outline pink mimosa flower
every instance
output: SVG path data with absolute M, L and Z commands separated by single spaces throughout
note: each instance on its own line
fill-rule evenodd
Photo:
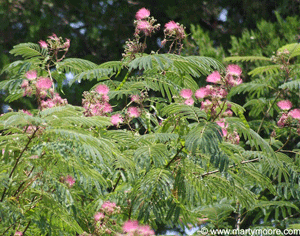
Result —
M 20 231 L 16 231 L 14 235 L 15 236 L 22 236 L 24 234 Z
M 147 21 L 142 20 L 137 23 L 137 28 L 140 30 L 144 31 L 146 34 L 147 31 L 150 27 L 150 23 Z
M 107 95 L 102 95 L 102 99 L 104 102 L 108 102 L 109 100 L 109 96 Z
M 116 203 L 108 201 L 107 201 L 103 203 L 101 207 L 105 213 L 106 212 L 108 214 L 113 214 L 117 206 L 116 207 Z
M 222 128 L 226 128 L 225 125 L 225 120 L 223 119 L 220 120 L 215 122 Z
M 230 64 L 232 65 L 228 65 L 226 69 L 227 69 L 227 73 L 231 75 L 233 75 L 238 77 L 242 74 L 242 70 L 238 65 Z
M 210 95 L 210 90 L 205 87 L 203 87 L 199 89 L 195 92 L 195 97 L 198 99 L 203 98 L 209 95 Z
M 96 93 L 97 91 L 98 93 L 103 95 L 107 95 L 109 91 L 109 88 L 105 85 L 98 85 L 95 89 Z
M 141 112 L 140 112 L 139 108 L 135 107 L 129 107 L 127 111 L 130 118 L 131 117 L 136 118 L 140 116 Z
M 180 93 L 180 96 L 183 98 L 188 99 L 192 97 L 193 93 L 191 89 L 182 89 Z
M 219 72 L 217 71 L 215 71 L 207 77 L 206 81 L 209 82 L 213 83 L 217 83 L 221 80 L 221 76 Z
M 222 132 L 223 136 L 226 136 L 228 132 L 227 133 L 227 129 L 228 125 L 225 124 L 225 120 L 223 119 L 220 120 L 215 122 L 222 128 Z
M 152 230 L 151 230 L 150 226 L 146 225 L 144 226 L 139 226 L 138 229 L 139 233 L 141 233 L 141 235 L 146 236 L 156 235 L 154 234 L 156 233 Z
M 288 115 L 284 113 L 283 113 L 279 120 L 278 119 L 277 125 L 280 127 L 284 127 L 286 123 L 287 118 L 288 120 Z
M 68 184 L 70 188 L 71 187 L 75 184 L 75 178 L 71 177 L 73 176 L 67 175 L 65 179 L 65 180 Z
M 234 77 L 234 76 L 229 74 L 228 76 L 227 74 L 226 81 L 227 79 L 227 84 L 233 87 L 238 85 L 242 83 L 243 81 L 242 79 L 238 77 Z
M 145 8 L 141 8 L 136 14 L 136 18 L 137 20 L 141 20 L 146 18 L 150 16 L 150 12 L 149 10 Z
M 33 70 L 26 72 L 25 77 L 29 80 L 33 80 L 37 78 L 37 71 Z
M 66 39 L 66 42 L 64 43 L 64 47 L 68 49 L 70 46 L 70 39 Z
M 180 26 L 176 23 L 173 21 L 171 21 L 165 24 L 165 26 L 166 30 L 171 31 L 175 30 L 173 29 L 178 29 Z
M 26 88 L 29 84 L 28 80 L 23 80 L 21 86 L 21 88 Z
M 43 48 L 47 48 L 48 46 L 46 42 L 42 40 L 40 40 L 39 43 L 40 47 Z
M 292 105 L 292 103 L 288 100 L 284 100 L 280 101 L 277 103 L 278 107 L 282 110 L 287 110 L 291 109 Z
M 125 232 L 129 232 L 137 230 L 139 226 L 138 223 L 138 221 L 134 221 L 128 220 L 130 221 L 125 222 L 123 226 L 123 231 Z
M 111 105 L 109 103 L 105 102 L 104 105 L 103 110 L 105 113 L 109 113 L 113 111 L 113 109 Z
M 296 119 L 300 120 L 300 109 L 295 109 L 291 110 L 288 114 L 290 116 L 295 119 Z
M 131 101 L 134 102 L 139 103 L 140 99 L 140 96 L 138 95 L 132 95 L 131 97 Z
M 59 41 L 59 39 L 55 33 L 54 33 L 50 36 L 48 36 L 48 38 L 55 41 Z
M 195 103 L 194 102 L 193 98 L 188 98 L 190 99 L 185 100 L 185 104 L 191 106 Z
M 105 218 L 105 217 L 104 213 L 100 212 L 97 212 L 94 216 L 94 220 L 96 221 L 100 221 L 100 220 Z
M 45 77 L 41 77 L 37 80 L 36 87 L 39 89 L 50 89 L 52 85 L 52 83 L 51 79 L 46 77 L 44 78 Z
M 114 114 L 116 115 L 112 115 L 111 118 L 111 123 L 116 126 L 123 122 L 123 119 L 121 115 L 119 114 Z

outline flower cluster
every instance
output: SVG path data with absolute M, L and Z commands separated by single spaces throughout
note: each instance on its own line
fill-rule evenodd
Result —
M 215 122 L 221 127 L 222 131 L 222 136 L 223 136 L 225 141 L 235 144 L 239 144 L 240 138 L 237 132 L 236 131 L 230 132 L 228 132 L 228 125 L 225 120 L 226 119 L 222 118 Z
M 230 88 L 238 85 L 242 83 L 242 79 L 240 77 L 242 73 L 241 68 L 237 65 L 228 65 L 225 76 L 223 78 L 218 71 L 215 71 L 209 75 L 208 74 L 206 81 L 212 84 L 210 84 L 200 88 L 194 94 L 197 99 L 202 99 L 200 109 L 205 111 L 210 114 L 215 116 L 215 119 L 220 119 L 216 122 L 222 129 L 222 135 L 226 141 L 236 144 L 240 143 L 239 142 L 240 138 L 236 131 L 230 132 L 227 131 L 228 126 L 225 121 L 224 117 L 232 116 L 231 105 L 225 100 L 230 89 Z M 181 89 L 180 96 L 185 99 L 184 103 L 187 105 L 192 106 L 195 102 L 193 98 L 193 91 L 190 89 Z
M 62 50 L 67 52 L 70 46 L 70 39 L 67 39 L 67 38 L 64 40 L 60 37 L 53 33 L 50 37 L 49 35 L 48 38 L 47 42 L 46 42 L 42 40 L 39 41 L 39 44 L 41 48 L 47 49 L 57 52 Z
M 86 115 L 84 116 L 103 116 L 113 111 L 112 107 L 109 103 L 109 99 L 108 95 L 109 89 L 106 85 L 98 85 L 95 89 L 90 92 L 84 92 L 83 95 L 84 99 L 83 97 L 82 103 L 85 110 L 84 114 Z
M 180 23 L 173 22 L 175 21 L 171 21 L 167 23 L 166 22 L 164 31 L 165 39 L 166 40 L 172 38 L 174 38 L 176 40 L 182 40 L 186 37 L 185 33 L 184 29 L 185 30 L 184 26 L 179 24 Z
M 226 73 L 223 78 L 218 71 L 215 71 L 207 77 L 206 81 L 213 84 L 212 85 L 208 85 L 204 87 L 199 88 L 195 93 L 195 97 L 198 99 L 205 99 L 201 104 L 201 109 L 207 112 L 209 111 L 213 114 L 219 106 L 219 102 L 226 97 L 230 88 L 238 85 L 243 82 L 240 77 L 242 73 L 241 68 L 237 65 L 228 65 L 226 69 Z M 231 110 L 226 110 L 224 116 L 231 116 L 232 114 Z
M 178 53 L 179 55 L 183 46 L 184 45 L 180 42 L 186 37 L 185 32 L 185 27 L 182 25 L 173 21 L 171 21 L 165 24 L 164 34 L 164 38 L 161 43 L 161 47 L 164 47 L 168 41 L 172 41 L 172 42 L 169 48 L 169 51 L 170 53 L 174 45 L 175 51 L 178 50 Z
M 121 235 L 134 236 L 148 236 L 155 235 L 155 232 L 152 230 L 151 230 L 150 226 L 146 225 L 140 225 L 139 226 L 138 221 L 132 221 L 130 220 L 124 223 L 123 228 L 124 234 Z
M 67 100 L 66 99 L 62 99 L 58 93 L 54 93 L 53 84 L 52 80 L 50 78 L 46 77 L 37 77 L 37 71 L 33 70 L 26 72 L 25 77 L 27 79 L 24 79 L 20 87 L 24 89 L 23 97 L 24 96 L 31 96 L 33 93 L 36 94 L 38 102 L 40 106 L 40 108 L 50 108 L 56 106 L 62 106 L 67 104 Z
M 95 230 L 97 233 L 97 235 L 110 234 L 113 232 L 112 226 L 117 224 L 116 223 L 111 217 L 112 215 L 121 213 L 120 212 L 120 207 L 116 205 L 116 203 L 108 201 L 107 201 L 105 202 L 104 202 L 98 212 L 95 213 L 94 218 L 95 226 Z
M 129 106 L 126 111 L 126 114 L 125 119 L 128 121 L 133 120 L 131 119 L 136 118 L 140 117 L 141 113 L 142 113 L 140 107 L 134 106 Z M 124 119 L 121 114 L 117 113 L 111 116 L 111 123 L 114 125 L 118 127 L 120 124 L 124 122 Z M 134 103 L 139 104 L 141 105 L 146 94 L 142 93 L 140 95 L 136 94 L 131 95 L 131 100 L 130 104 Z
M 150 36 L 160 28 L 160 24 L 156 24 L 157 20 L 152 17 L 150 17 L 150 12 L 148 9 L 142 8 L 136 13 L 136 20 L 134 21 L 135 27 L 134 39 L 133 40 L 129 39 L 129 40 L 125 42 L 125 49 L 123 55 L 122 53 L 123 58 L 130 56 L 131 59 L 135 58 L 135 54 L 142 52 L 147 48 L 146 41 L 147 36 Z M 144 35 L 145 39 L 143 43 L 140 42 L 140 38 Z
M 42 49 L 47 50 L 51 59 L 57 61 L 57 62 L 62 61 L 65 57 L 67 52 L 68 52 L 70 45 L 70 39 L 67 39 L 67 38 L 64 40 L 60 37 L 53 33 L 51 36 L 48 36 L 47 42 L 42 40 L 39 41 L 39 44 Z
M 69 103 L 67 101 L 66 99 L 62 99 L 58 93 L 54 93 L 53 98 L 49 98 L 46 100 L 42 100 L 41 103 L 41 107 L 44 108 L 49 108 L 59 106 L 63 106 Z
M 122 115 L 118 113 L 111 116 L 111 123 L 116 126 L 119 126 L 122 122 L 123 124 L 124 120 L 122 116 L 120 116 Z
M 21 85 L 21 88 L 24 89 L 23 97 L 24 96 L 31 96 L 33 92 L 36 88 L 37 71 L 33 70 L 26 72 L 25 77 L 27 79 L 24 79 Z
M 141 115 L 141 111 L 140 108 L 132 106 L 127 109 L 127 113 L 130 118 L 136 118 L 140 116 Z
M 152 17 L 150 17 L 150 12 L 148 9 L 142 8 L 136 14 L 136 19 L 135 23 L 136 27 L 135 32 L 135 36 L 138 36 L 141 32 L 146 36 L 151 36 L 151 34 L 160 29 L 160 24 L 155 24 L 156 21 L 157 20 Z
M 76 181 L 75 178 L 69 175 L 65 176 L 67 177 L 63 177 L 63 180 L 66 184 L 67 182 L 67 184 L 70 188 L 74 185 Z
M 278 50 L 276 53 L 276 55 L 273 55 L 271 58 L 271 60 L 275 63 L 279 64 L 283 64 L 281 68 L 282 69 L 284 69 L 285 66 L 284 66 L 289 59 L 289 57 L 290 51 L 286 49 L 285 49 L 282 51 Z
M 294 120 L 295 120 L 299 121 L 298 124 L 299 127 L 300 125 L 300 109 L 296 109 L 290 110 L 292 107 L 292 103 L 288 100 L 282 100 L 277 103 L 278 107 L 282 110 L 282 113 L 280 118 L 277 123 L 278 126 L 281 127 L 289 126 L 293 121 Z

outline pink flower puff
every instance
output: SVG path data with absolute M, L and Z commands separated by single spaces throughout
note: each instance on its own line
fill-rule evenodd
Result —
M 173 21 L 171 21 L 165 24 L 165 26 L 166 30 L 171 31 L 172 31 L 179 28 L 180 26 L 176 23 Z
M 127 111 L 129 116 L 130 117 L 135 118 L 139 117 L 141 113 L 139 108 L 135 107 L 129 107 Z
M 180 96 L 183 98 L 188 99 L 192 97 L 193 93 L 191 89 L 182 89 L 180 93 Z
M 203 87 L 199 89 L 195 92 L 195 97 L 198 99 L 206 97 L 206 96 L 210 95 L 210 90 L 208 88 L 204 87 Z
M 22 236 L 24 234 L 20 231 L 16 231 L 14 235 L 15 236 Z
M 103 95 L 107 95 L 109 91 L 109 88 L 105 85 L 98 85 L 95 89 L 96 93 L 97 91 L 98 93 Z
M 73 176 L 67 175 L 65 178 L 65 182 L 70 186 L 68 187 L 72 187 L 75 183 L 75 178 L 71 177 Z
M 52 85 L 52 81 L 51 79 L 46 77 L 44 78 L 45 77 L 40 77 L 37 81 L 36 85 L 37 89 L 50 89 Z
M 143 21 L 139 21 L 137 25 L 137 28 L 140 30 L 144 31 L 146 34 L 147 31 L 150 27 L 150 23 L 147 21 L 141 20 Z
M 65 38 L 67 39 L 66 40 L 64 44 L 64 47 L 68 49 L 70 46 L 70 39 Z
M 103 211 L 107 213 L 108 214 L 113 214 L 117 206 L 116 207 L 116 203 L 108 201 L 107 201 L 103 203 L 101 207 Z
M 23 80 L 21 86 L 21 88 L 25 88 L 29 86 L 29 84 L 28 80 Z
M 43 48 L 47 48 L 48 46 L 46 42 L 42 40 L 40 40 L 39 43 L 40 47 Z
M 123 231 L 130 234 L 127 235 L 133 235 L 148 236 L 155 235 L 155 233 L 148 225 L 142 226 L 139 225 L 137 221 L 132 221 L 130 220 L 126 222 L 125 223 L 123 226 Z
M 292 103 L 288 100 L 284 100 L 280 101 L 277 103 L 278 107 L 282 110 L 287 110 L 291 109 L 292 105 Z
M 29 80 L 33 80 L 37 78 L 37 71 L 33 70 L 29 70 L 31 71 L 26 72 L 25 77 Z
M 226 69 L 227 69 L 227 73 L 230 75 L 233 75 L 238 77 L 242 74 L 242 70 L 238 65 L 230 64 L 232 65 L 228 65 Z
M 94 220 L 97 221 L 99 221 L 105 218 L 105 217 L 104 213 L 100 212 L 97 212 L 94 216 Z
M 300 109 L 295 109 L 291 110 L 288 114 L 290 116 L 295 119 L 300 120 Z
M 111 105 L 107 102 L 106 101 L 103 105 L 103 112 L 105 113 L 109 113 L 113 111 L 113 109 Z
M 141 9 L 137 11 L 136 16 L 135 16 L 137 20 L 141 20 L 146 18 L 150 16 L 150 12 L 149 10 L 145 8 L 141 8 Z
M 277 124 L 279 127 L 284 127 L 286 124 L 289 116 L 285 113 L 284 112 L 278 121 Z
M 123 226 L 123 231 L 126 232 L 135 231 L 139 226 L 138 221 L 134 221 L 128 220 L 130 221 L 125 222 Z
M 221 120 L 215 122 L 222 128 L 222 132 L 223 136 L 226 136 L 227 134 L 227 129 L 228 125 L 226 124 L 225 126 L 225 120 L 223 119 L 219 119 Z
M 134 102 L 139 103 L 140 101 L 140 96 L 138 95 L 131 95 L 131 101 Z
M 111 123 L 116 126 L 123 122 L 123 119 L 121 115 L 119 114 L 114 114 L 116 115 L 112 115 L 111 118 Z
M 185 104 L 189 106 L 191 106 L 195 103 L 194 102 L 193 98 L 189 98 L 185 100 Z
M 217 71 L 215 71 L 207 77 L 206 81 L 209 82 L 213 83 L 217 83 L 221 80 L 221 76 L 219 72 Z

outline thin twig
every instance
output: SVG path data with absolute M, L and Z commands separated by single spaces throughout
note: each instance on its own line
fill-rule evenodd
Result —
M 240 164 L 245 164 L 253 162 L 255 162 L 259 161 L 259 158 L 255 158 L 255 159 L 248 160 L 240 162 Z M 216 173 L 220 172 L 220 170 L 213 170 L 215 171 L 210 171 L 203 174 L 200 176 L 202 177 Z M 236 165 L 231 165 L 227 168 L 232 168 L 238 166 Z

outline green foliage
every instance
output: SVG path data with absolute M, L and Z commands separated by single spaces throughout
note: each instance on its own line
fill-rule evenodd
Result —
M 36 70 L 38 79 L 47 76 L 52 84 L 44 97 L 36 83 L 30 82 L 33 87 L 31 99 L 37 104 L 37 109 L 31 109 L 32 114 L 21 111 L 10 111 L 0 117 L 1 134 L 0 139 L 1 158 L 0 173 L 0 234 L 13 234 L 19 230 L 30 235 L 73 235 L 87 232 L 93 235 L 103 235 L 104 219 L 96 220 L 93 216 L 101 211 L 104 201 L 114 201 L 120 208 L 116 215 L 105 212 L 105 216 L 116 226 L 109 229 L 116 234 L 121 232 L 121 225 L 129 219 L 137 220 L 158 230 L 162 227 L 185 226 L 189 223 L 196 224 L 199 217 L 207 218 L 210 227 L 256 226 L 258 221 L 272 219 L 278 221 L 293 217 L 299 209 L 299 150 L 289 146 L 289 141 L 297 142 L 299 121 L 291 119 L 281 127 L 277 125 L 279 109 L 276 104 L 279 100 L 290 99 L 296 104 L 292 95 L 299 95 L 297 59 L 299 52 L 297 43 L 281 46 L 273 56 L 265 51 L 254 56 L 234 56 L 224 60 L 249 64 L 251 80 L 232 88 L 230 84 L 210 84 L 212 89 L 222 85 L 228 96 L 217 97 L 212 93 L 205 98 L 196 99 L 194 95 L 199 88 L 199 80 L 217 70 L 228 80 L 228 72 L 220 62 L 207 56 L 207 54 L 220 55 L 213 47 L 208 35 L 202 37 L 209 43 L 204 56 L 185 56 L 168 53 L 136 53 L 133 57 L 98 65 L 84 59 L 58 57 L 52 50 L 41 49 L 39 45 L 31 43 L 17 45 L 10 53 L 24 59 L 7 65 L 2 71 L 8 78 L 0 83 L 1 89 L 7 93 L 7 102 L 29 99 L 24 95 L 23 81 L 29 80 L 25 72 Z M 66 72 L 71 72 L 74 77 L 70 84 L 84 80 L 91 82 L 100 81 L 84 94 L 83 107 L 60 103 L 50 104 L 47 109 L 44 104 L 59 96 L 52 91 L 56 84 L 61 91 Z M 187 105 L 184 96 L 180 93 L 183 89 L 191 89 L 194 103 Z M 267 22 L 262 22 L 258 30 L 265 32 L 267 25 L 271 30 L 269 37 L 274 36 L 273 28 Z M 212 104 L 209 108 L 203 108 L 204 99 L 210 99 Z M 238 43 L 241 47 L 250 33 L 246 32 Z M 192 33 L 200 37 L 201 28 L 194 28 Z M 95 115 L 94 108 L 101 105 L 101 114 Z M 108 101 L 112 106 L 113 112 L 104 112 L 105 106 L 109 108 Z M 237 102 L 232 99 L 242 94 L 245 99 Z M 228 219 L 233 217 L 242 221 L 233 223 Z M 117 117 L 122 118 L 117 123 L 112 119 Z M 284 24 L 278 16 L 278 24 Z M 136 112 L 130 112 L 130 108 L 136 108 Z M 248 226 L 247 221 L 254 218 Z

